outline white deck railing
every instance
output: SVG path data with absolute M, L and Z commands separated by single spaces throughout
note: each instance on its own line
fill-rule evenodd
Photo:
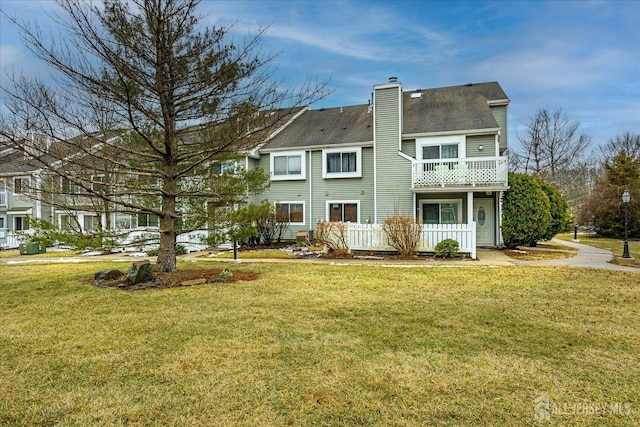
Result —
M 454 187 L 499 186 L 507 186 L 508 161 L 506 157 L 488 157 L 484 158 L 466 158 L 412 161 L 412 188 Z
M 476 225 L 474 221 L 468 224 L 435 224 L 437 225 L 426 224 L 422 225 L 422 236 L 417 249 L 422 252 L 431 252 L 435 250 L 435 246 L 440 242 L 446 239 L 452 239 L 457 241 L 460 247 L 459 251 L 470 254 L 471 258 L 476 259 Z M 349 249 L 354 250 L 383 251 L 393 251 L 394 249 L 387 244 L 386 237 L 381 224 L 366 224 L 348 223 L 348 235 Z
M 23 243 L 28 243 L 28 237 L 24 237 L 16 234 L 11 231 L 5 230 L 0 230 L 0 248 L 7 249 L 15 249 L 19 248 L 19 245 Z

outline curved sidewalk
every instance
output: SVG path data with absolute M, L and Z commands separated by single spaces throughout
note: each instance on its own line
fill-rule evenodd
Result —
M 527 265 L 544 265 L 567 266 L 590 268 L 608 269 L 613 270 L 640 273 L 640 268 L 622 266 L 610 263 L 614 256 L 611 251 L 606 250 L 574 242 L 554 239 L 553 242 L 574 248 L 578 250 L 577 254 L 573 257 L 562 259 L 539 261 L 529 261 L 521 263 Z

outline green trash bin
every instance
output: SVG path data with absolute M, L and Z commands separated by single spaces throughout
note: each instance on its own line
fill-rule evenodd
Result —
M 46 253 L 46 247 L 43 245 L 35 243 L 23 243 L 25 244 L 20 244 L 19 247 L 20 255 L 26 255 L 39 254 Z

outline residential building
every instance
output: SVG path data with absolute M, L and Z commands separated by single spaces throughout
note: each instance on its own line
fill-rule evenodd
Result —
M 351 249 L 386 249 L 380 226 L 391 215 L 410 216 L 424 225 L 420 250 L 432 250 L 439 241 L 449 237 L 460 241 L 462 250 L 475 256 L 476 247 L 500 245 L 501 194 L 508 188 L 506 151 L 508 147 L 507 110 L 510 100 L 497 82 L 490 82 L 440 88 L 405 90 L 395 77 L 387 82 L 373 87 L 372 100 L 367 104 L 313 110 L 306 108 L 293 111 L 268 139 L 252 149 L 237 163 L 247 169 L 262 168 L 269 173 L 271 186 L 261 194 L 251 197 L 249 201 L 258 203 L 265 199 L 273 203 L 282 217 L 287 218 L 290 225 L 287 238 L 295 239 L 297 232 L 315 230 L 319 221 L 341 221 L 349 224 Z M 26 228 L 30 216 L 50 220 L 62 228 L 74 226 L 88 232 L 99 224 L 103 227 L 127 231 L 131 237 L 158 227 L 157 218 L 128 212 L 101 212 L 98 204 L 87 203 L 87 194 L 63 179 L 59 184 L 62 195 L 77 197 L 67 205 L 77 207 L 77 212 L 56 209 L 24 194 L 24 187 L 36 192 L 42 172 L 17 158 L 18 154 L 5 152 L 5 159 L 0 166 L 0 245 L 8 245 L 1 237 Z M 91 177 L 92 191 L 103 184 L 99 177 Z M 207 230 L 190 234 L 196 238 L 206 236 Z
M 277 209 L 290 219 L 291 233 L 314 229 L 319 221 L 344 221 L 360 224 L 381 224 L 385 218 L 395 214 L 414 217 L 431 230 L 445 236 L 448 230 L 461 229 L 474 246 L 497 246 L 500 242 L 501 193 L 508 188 L 506 151 L 508 146 L 507 108 L 510 101 L 498 83 L 494 82 L 430 89 L 404 90 L 396 78 L 390 78 L 387 84 L 375 85 L 371 104 L 305 111 L 267 142 L 252 152 L 248 164 L 252 167 L 261 167 L 270 172 L 271 187 L 254 201 L 266 198 L 277 203 Z M 437 242 L 438 234 L 432 234 L 424 248 L 432 249 Z

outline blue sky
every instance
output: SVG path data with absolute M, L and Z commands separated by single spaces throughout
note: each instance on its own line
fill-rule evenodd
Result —
M 204 0 L 200 6 L 208 24 L 223 25 L 235 22 L 235 30 L 239 35 L 269 25 L 263 46 L 266 51 L 281 53 L 274 62 L 279 76 L 285 83 L 295 85 L 310 76 L 320 79 L 330 78 L 335 91 L 325 99 L 315 104 L 315 108 L 367 103 L 374 85 L 386 82 L 390 76 L 396 76 L 406 89 L 437 87 L 487 81 L 498 81 L 511 99 L 509 112 L 510 142 L 517 142 L 516 134 L 540 107 L 562 108 L 572 120 L 580 120 L 582 132 L 592 135 L 594 146 L 626 131 L 640 132 L 640 1 L 499 1 L 495 2 L 465 1 L 232 1 Z M 44 72 L 21 46 L 14 29 L 2 18 L 0 22 L 0 69 L 14 68 L 28 74 Z M 55 4 L 47 1 L 20 1 L 0 0 L 4 12 L 43 23 Z

